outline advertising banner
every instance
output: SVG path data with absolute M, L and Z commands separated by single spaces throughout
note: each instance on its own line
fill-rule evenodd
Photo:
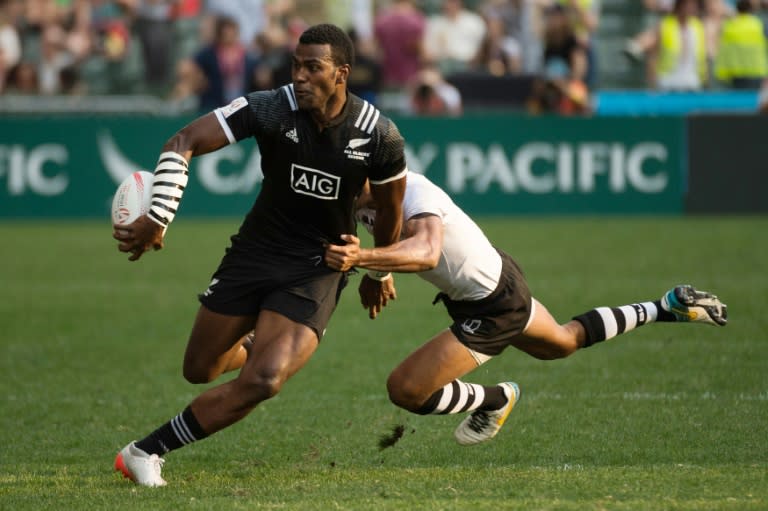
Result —
M 682 211 L 686 164 L 684 136 L 685 125 L 683 118 L 594 118 L 588 119 L 487 115 L 454 119 L 438 118 L 394 118 L 406 139 L 408 168 L 426 175 L 445 190 L 471 214 L 678 213 Z M 157 118 L 126 116 L 92 117 L 76 115 L 50 118 L 22 117 L 0 119 L 0 218 L 62 217 L 108 217 L 112 196 L 118 184 L 135 169 L 152 171 L 163 143 L 192 118 Z M 262 177 L 258 147 L 252 139 L 194 159 L 190 167 L 190 181 L 180 209 L 181 216 L 241 216 L 249 209 L 257 195 Z
M 486 116 L 457 119 L 421 119 L 403 120 L 398 123 L 409 145 L 408 163 L 411 169 L 425 174 L 442 187 L 467 211 L 490 214 L 640 213 L 678 213 L 682 211 L 686 163 L 684 118 L 569 118 L 514 116 Z

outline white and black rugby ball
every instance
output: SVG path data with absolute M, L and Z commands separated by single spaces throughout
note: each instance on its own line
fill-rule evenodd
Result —
M 154 177 L 152 173 L 145 171 L 137 171 L 128 176 L 118 187 L 113 199 L 111 213 L 113 223 L 117 225 L 125 225 L 130 224 L 149 211 L 151 200 L 151 190 Z

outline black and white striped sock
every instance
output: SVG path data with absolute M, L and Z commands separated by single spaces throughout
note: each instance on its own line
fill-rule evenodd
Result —
M 652 302 L 646 302 L 616 307 L 599 307 L 573 318 L 584 326 L 586 334 L 585 348 L 634 329 L 640 326 L 658 321 L 676 321 L 674 315 L 666 311 L 661 307 L 660 300 Z
M 185 410 L 144 438 L 136 443 L 137 447 L 150 454 L 162 455 L 168 452 L 202 439 L 208 436 L 203 430 L 192 412 L 189 406 Z
M 502 388 L 498 386 L 483 386 L 478 384 L 466 383 L 459 380 L 455 380 L 433 394 L 416 413 L 423 415 L 432 414 L 453 414 L 472 411 L 480 408 L 490 410 L 501 408 L 507 400 Z

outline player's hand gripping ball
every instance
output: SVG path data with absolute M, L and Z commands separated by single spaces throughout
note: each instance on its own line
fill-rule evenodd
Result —
M 137 171 L 128 176 L 119 186 L 113 198 L 111 214 L 113 223 L 117 225 L 125 225 L 133 223 L 139 217 L 146 214 L 149 210 L 151 199 L 151 192 L 154 175 L 146 171 Z

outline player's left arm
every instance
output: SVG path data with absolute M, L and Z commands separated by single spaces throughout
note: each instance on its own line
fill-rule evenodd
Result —
M 402 203 L 405 191 L 406 181 L 405 173 L 402 177 L 378 183 L 371 182 L 371 195 L 378 205 L 376 217 L 373 228 L 374 241 L 376 246 L 387 246 L 396 242 L 399 238 L 402 225 Z M 385 272 L 370 272 L 363 276 L 358 290 L 363 307 L 369 311 L 369 317 L 374 320 L 389 300 L 396 300 L 396 291 L 391 273 Z
M 386 246 L 397 242 L 400 236 L 403 215 L 402 204 L 406 186 L 406 176 L 397 179 L 378 184 L 371 182 L 371 194 L 377 206 L 377 212 L 373 228 L 374 246 Z

